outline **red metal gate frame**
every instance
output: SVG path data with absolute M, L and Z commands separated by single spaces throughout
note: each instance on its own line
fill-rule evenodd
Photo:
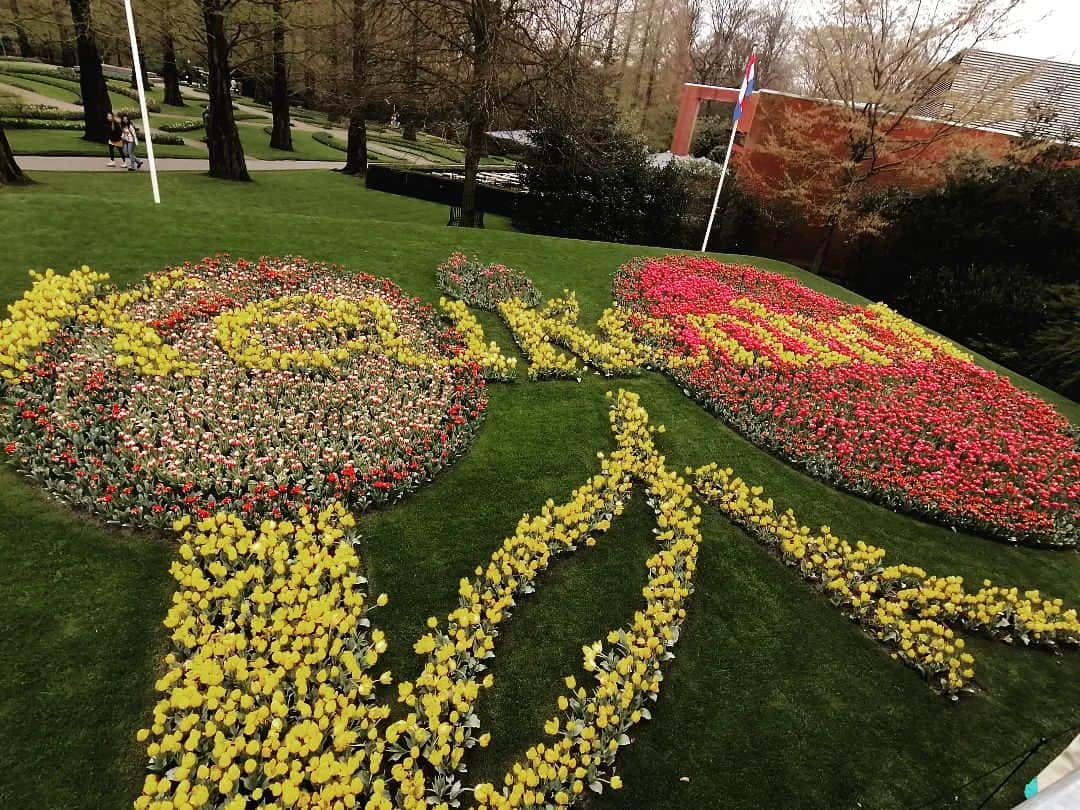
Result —
M 694 128 L 698 115 L 701 103 L 705 101 L 718 101 L 733 104 L 738 99 L 739 89 L 712 86 L 690 83 L 685 83 L 683 87 L 680 105 L 670 150 L 675 156 L 686 156 L 689 152 Z M 747 133 L 751 128 L 757 104 L 757 94 L 753 93 L 744 101 L 742 114 L 737 125 L 737 131 Z

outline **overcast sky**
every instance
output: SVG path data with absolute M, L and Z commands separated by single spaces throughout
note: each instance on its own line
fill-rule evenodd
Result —
M 984 43 L 983 47 L 990 50 L 1029 57 L 1080 63 L 1080 0 L 1025 0 L 1017 11 L 1013 27 L 1021 30 L 999 41 Z M 806 15 L 820 5 L 814 0 L 796 0 L 797 7 Z
M 1080 62 L 1080 2 L 1076 0 L 1027 0 L 1018 11 L 1016 23 L 1025 30 L 986 46 L 993 50 L 1035 58 L 1047 58 L 1070 62 Z

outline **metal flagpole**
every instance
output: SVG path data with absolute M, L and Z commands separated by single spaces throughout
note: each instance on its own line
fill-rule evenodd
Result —
M 128 28 L 129 32 L 133 63 L 133 69 L 135 73 L 145 142 L 146 146 L 154 200 L 155 204 L 161 204 L 154 152 L 150 128 L 150 124 L 140 56 L 137 41 L 131 0 L 124 0 Z
M 733 120 L 732 125 L 732 130 L 716 192 L 714 198 L 710 215 L 707 227 L 701 248 L 701 252 L 705 253 L 710 236 L 721 192 L 728 167 L 738 124 L 738 120 Z

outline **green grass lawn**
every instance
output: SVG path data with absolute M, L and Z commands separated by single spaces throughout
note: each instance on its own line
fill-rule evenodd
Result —
M 79 104 L 80 96 L 73 85 L 71 89 L 59 87 L 49 83 L 37 81 L 22 74 L 17 75 L 5 73 L 0 73 L 0 83 L 6 84 L 13 87 L 17 87 L 37 93 L 58 101 Z
M 16 130 L 6 130 L 7 136 L 15 155 L 87 156 L 98 157 L 107 155 L 107 147 L 103 145 L 84 141 L 80 131 L 62 130 L 44 130 L 36 129 Z M 184 145 L 173 145 L 155 144 L 154 148 L 156 157 L 206 158 L 206 150 Z M 145 144 L 140 144 L 138 149 L 140 156 L 145 157 Z
M 320 143 L 314 140 L 309 132 L 292 130 L 293 151 L 273 149 L 269 146 L 269 137 L 264 128 L 269 125 L 268 120 L 254 120 L 238 124 L 238 129 L 246 156 L 266 160 L 323 160 L 344 161 L 343 153 Z
M 1080 717 L 1080 651 L 1056 656 L 973 639 L 981 692 L 954 703 L 933 695 L 915 672 L 891 661 L 881 648 L 716 512 L 706 508 L 695 595 L 651 722 L 642 725 L 616 761 L 626 787 L 591 801 L 593 808 L 920 807 Z M 882 544 L 892 561 L 1030 588 L 1080 604 L 1080 554 L 1013 547 L 932 526 L 839 492 L 790 468 L 723 427 L 659 374 L 632 379 L 492 385 L 489 413 L 473 446 L 453 468 L 399 505 L 361 516 L 361 554 L 374 593 L 389 592 L 391 603 L 372 617 L 391 642 L 384 662 L 401 678 L 416 675 L 419 661 L 410 649 L 428 615 L 443 616 L 457 604 L 457 582 L 487 558 L 524 512 L 534 512 L 548 497 L 560 500 L 597 468 L 596 450 L 611 450 L 604 392 L 619 385 L 639 392 L 655 423 L 667 424 L 659 445 L 674 468 L 715 460 L 732 467 L 811 525 L 827 523 L 841 536 Z M 0 482 L 0 807 L 116 809 L 128 806 L 141 786 L 143 757 L 133 735 L 150 715 L 172 585 L 167 569 L 176 549 L 169 540 L 107 530 L 51 502 L 5 466 Z M 7 237 L 0 259 L 0 302 L 10 302 L 27 287 L 26 269 L 89 264 L 125 283 L 162 266 L 222 251 L 248 256 L 295 253 L 390 277 L 426 300 L 437 300 L 434 266 L 454 249 L 520 267 L 549 295 L 576 289 L 586 326 L 611 302 L 610 275 L 622 261 L 657 249 L 530 236 L 506 230 L 446 229 L 446 207 L 365 190 L 360 181 L 329 172 L 259 174 L 251 184 L 230 184 L 195 175 L 166 174 L 161 179 L 164 206 L 149 204 L 148 180 L 102 174 L 38 174 L 35 187 L 0 190 L 0 222 Z M 599 546 L 558 562 L 504 628 L 493 669 L 497 684 L 480 705 L 481 721 L 494 736 L 488 755 L 469 764 L 476 776 L 492 778 L 542 734 L 565 674 L 581 674 L 580 646 L 628 620 L 639 605 L 651 540 L 651 513 L 639 497 Z M 1012 807 L 1024 786 L 1067 741 L 1061 739 L 1027 763 L 990 807 Z M 828 282 L 776 262 L 753 260 L 849 301 L 862 300 Z M 1007 769 L 961 793 L 956 807 L 975 807 Z M 492 315 L 479 315 L 490 337 L 511 351 L 510 335 Z M 1080 422 L 1080 406 L 1019 379 Z

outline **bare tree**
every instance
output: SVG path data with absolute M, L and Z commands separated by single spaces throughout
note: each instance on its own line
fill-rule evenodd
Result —
M 859 206 L 865 195 L 901 173 L 922 175 L 923 182 L 931 182 L 950 166 L 943 153 L 954 148 L 957 154 L 972 149 L 968 139 L 945 142 L 967 126 L 989 122 L 1007 98 L 1012 81 L 987 82 L 980 90 L 959 93 L 950 92 L 948 79 L 957 66 L 952 58 L 958 51 L 1000 34 L 1020 0 L 944 0 L 931 4 L 910 0 L 832 0 L 805 33 L 800 48 L 803 79 L 809 91 L 827 101 L 786 106 L 784 121 L 775 121 L 749 157 L 747 177 L 794 207 L 801 219 L 823 228 L 812 269 L 820 270 L 837 229 L 852 233 L 875 230 L 881 222 Z M 934 101 L 948 103 L 948 120 L 912 120 Z M 770 165 L 783 167 L 766 179 L 754 174 L 754 156 L 766 156 Z M 940 152 L 938 160 L 923 159 L 931 149 Z
M 225 179 L 246 181 L 250 180 L 232 107 L 230 51 L 234 43 L 226 31 L 226 14 L 237 4 L 238 0 L 199 0 L 204 26 L 207 59 L 208 79 L 207 89 L 210 101 L 207 129 L 207 141 L 211 176 Z
M 19 50 L 19 55 L 25 57 L 29 57 L 33 55 L 25 20 L 21 12 L 19 5 L 18 0 L 7 0 L 13 26 L 16 32 L 16 40 Z
M 285 0 L 272 0 L 273 23 L 272 30 L 273 52 L 273 76 L 271 93 L 272 127 L 270 147 L 289 151 L 293 151 L 290 117 L 290 100 L 286 51 L 287 22 L 285 16 Z
M 166 30 L 162 37 L 163 64 L 162 77 L 164 88 L 164 104 L 174 106 L 186 106 L 180 89 L 179 74 L 174 36 L 170 30 Z
M 111 103 L 94 34 L 91 4 L 90 0 L 70 0 L 71 15 L 76 35 L 76 44 L 79 66 L 80 90 L 84 115 L 84 140 L 106 143 L 108 135 L 106 116 L 111 110 Z

